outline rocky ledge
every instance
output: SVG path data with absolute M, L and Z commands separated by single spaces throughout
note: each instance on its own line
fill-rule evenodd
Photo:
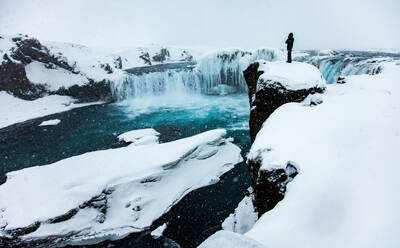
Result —
M 325 91 L 326 84 L 321 74 L 317 68 L 308 64 L 296 62 L 290 64 L 283 62 L 267 62 L 261 60 L 252 64 L 243 72 L 248 88 L 250 107 L 250 122 L 249 120 L 251 143 L 253 144 L 263 124 L 274 111 L 282 105 L 291 102 L 300 102 L 306 99 L 310 94 L 321 93 Z M 254 191 L 254 207 L 260 216 L 267 211 L 271 210 L 284 196 L 286 190 L 286 186 L 298 173 L 296 166 L 289 162 L 284 169 L 261 170 L 262 160 L 258 155 L 247 159 L 248 166 L 253 183 Z M 319 103 L 314 98 L 309 101 L 311 105 Z

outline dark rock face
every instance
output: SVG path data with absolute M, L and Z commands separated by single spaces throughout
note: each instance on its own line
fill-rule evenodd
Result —
M 69 89 L 62 88 L 54 92 L 50 92 L 50 94 L 65 95 L 70 96 L 76 99 L 80 102 L 92 102 L 101 100 L 109 102 L 115 101 L 115 99 L 113 98 L 109 84 L 109 82 L 104 80 L 99 82 L 95 82 L 89 78 L 89 83 L 85 85 L 80 86 L 74 85 L 68 88 Z
M 148 65 L 152 65 L 149 53 L 147 52 L 143 53 L 138 57 L 140 58 L 145 61 L 143 62 Z
M 37 98 L 42 97 L 46 92 L 46 88 L 42 85 L 35 85 L 30 82 L 27 78 L 24 65 L 12 62 L 6 54 L 4 56 L 5 61 L 0 65 L 0 91 L 3 90 L 14 95 L 19 98 L 27 100 L 33 100 Z
M 274 208 L 278 202 L 282 200 L 285 194 L 287 185 L 298 173 L 297 169 L 293 164 L 289 163 L 287 164 L 286 169 L 264 170 L 259 170 L 262 162 L 259 158 L 255 160 L 248 160 L 247 162 L 250 172 L 253 183 L 254 197 L 253 203 L 256 211 L 259 217 L 264 213 Z
M 155 55 L 152 57 L 153 61 L 158 62 L 163 62 L 167 60 L 170 56 L 170 55 L 169 51 L 165 48 L 162 48 L 159 53 Z
M 113 98 L 109 84 L 109 82 L 104 81 L 96 82 L 88 77 L 89 83 L 82 86 L 75 85 L 67 89 L 60 89 L 56 91 L 49 91 L 45 85 L 31 83 L 26 75 L 25 66 L 34 61 L 39 62 L 44 64 L 46 68 L 51 69 L 61 68 L 69 71 L 74 74 L 80 73 L 76 68 L 76 63 L 70 65 L 65 57 L 60 54 L 53 55 L 48 48 L 40 43 L 37 39 L 23 35 L 19 35 L 11 39 L 15 45 L 11 50 L 9 54 L 5 53 L 3 57 L 3 61 L 0 65 L 0 91 L 5 91 L 19 98 L 26 100 L 34 100 L 48 94 L 54 94 L 65 95 L 77 98 L 80 102 L 84 102 L 104 100 L 109 100 Z M 113 73 L 113 68 L 108 63 L 100 66 L 108 73 Z M 114 60 L 115 68 L 122 68 L 122 61 L 120 57 Z
M 264 72 L 258 70 L 259 63 L 255 62 L 249 66 L 244 72 L 244 77 L 248 86 L 248 90 L 250 106 L 250 122 L 249 120 L 251 143 L 253 143 L 264 122 L 277 108 L 286 103 L 293 102 L 301 102 L 310 94 L 319 93 L 323 93 L 325 89 L 316 87 L 307 89 L 293 90 L 288 89 L 278 82 L 274 82 L 259 80 L 260 75 Z M 248 159 L 247 163 L 253 184 L 254 192 L 254 202 L 255 210 L 258 212 L 259 216 L 275 207 L 277 203 L 283 199 L 286 190 L 286 186 L 298 173 L 294 163 L 287 163 L 286 169 L 260 170 L 262 163 L 262 158 L 256 158 L 254 159 Z

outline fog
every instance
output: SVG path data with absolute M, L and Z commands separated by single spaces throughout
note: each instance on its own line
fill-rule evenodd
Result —
M 400 27 L 399 22 L 400 0 L 339 0 L 335 1 L 305 0 L 298 1 L 286 0 L 249 0 L 245 1 L 227 0 L 180 0 L 113 1 L 99 0 L 60 0 L 56 1 L 46 0 L 0 0 L 0 34 L 11 34 L 22 33 L 31 35 L 42 40 L 61 41 L 104 47 L 126 47 L 153 43 L 164 45 L 224 47 L 255 47 L 266 46 L 284 48 L 284 42 L 289 32 L 293 32 L 295 39 L 294 49 L 322 49 L 326 48 L 337 49 L 399 49 Z

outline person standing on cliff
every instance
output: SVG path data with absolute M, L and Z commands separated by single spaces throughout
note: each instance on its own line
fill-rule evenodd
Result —
M 287 62 L 290 63 L 292 62 L 291 54 L 293 46 L 294 41 L 293 34 L 294 33 L 290 33 L 288 36 L 288 37 L 285 43 L 287 44 L 287 49 L 288 53 L 287 58 Z

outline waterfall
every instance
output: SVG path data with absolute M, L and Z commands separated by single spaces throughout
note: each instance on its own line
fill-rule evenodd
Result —
M 242 71 L 251 63 L 261 59 L 268 61 L 284 60 L 285 56 L 282 51 L 276 49 L 266 48 L 261 49 L 253 50 L 234 49 L 214 52 L 206 54 L 193 61 L 160 64 L 149 66 L 132 68 L 126 71 L 124 77 L 120 80 L 116 80 L 111 83 L 112 92 L 114 97 L 119 101 L 140 96 L 168 94 L 172 93 L 185 94 L 189 93 L 196 94 L 207 94 L 222 95 L 234 93 L 243 93 L 248 91 Z M 381 71 L 383 62 L 391 61 L 400 59 L 400 55 L 375 52 L 333 51 L 307 51 L 302 53 L 294 54 L 294 60 L 311 64 L 319 68 L 321 73 L 328 83 L 336 83 L 339 77 L 351 75 L 368 74 L 376 74 Z
M 178 68 L 169 64 L 133 68 L 126 71 L 136 73 L 125 73 L 124 79 L 112 81 L 111 85 L 112 93 L 115 99 L 119 101 L 140 96 L 165 94 L 172 93 L 189 93 L 200 94 L 198 93 L 221 95 L 234 93 L 247 92 L 247 87 L 242 72 L 250 63 L 260 59 L 271 61 L 277 60 L 281 54 L 277 49 L 264 48 L 253 51 L 241 50 L 237 49 L 206 54 L 198 59 L 196 65 L 185 66 L 185 63 L 173 63 L 183 65 Z M 177 69 L 169 69 L 172 67 Z
M 297 61 L 308 63 L 318 67 L 327 83 L 336 83 L 339 77 L 342 77 L 352 75 L 368 74 L 373 75 L 382 72 L 382 62 L 393 61 L 393 57 L 388 57 L 388 54 L 384 53 L 370 52 L 353 52 L 349 51 L 339 52 L 335 51 L 320 53 L 317 51 L 307 51 L 306 55 L 297 57 L 294 59 Z
M 273 61 L 278 59 L 281 55 L 278 49 L 264 48 L 262 49 L 258 49 L 254 51 L 246 51 L 237 49 L 212 53 L 206 55 L 200 58 L 196 67 L 200 74 L 202 85 L 202 92 L 208 94 L 213 94 L 220 89 L 229 87 L 230 91 L 243 92 L 247 92 L 247 87 L 242 73 L 249 64 L 259 59 L 262 59 L 268 61 Z
M 111 84 L 112 93 L 115 99 L 119 101 L 140 96 L 153 95 L 172 93 L 200 93 L 200 83 L 198 73 L 193 70 L 169 70 L 161 72 L 155 72 L 145 73 L 138 75 L 126 73 L 124 79 Z

